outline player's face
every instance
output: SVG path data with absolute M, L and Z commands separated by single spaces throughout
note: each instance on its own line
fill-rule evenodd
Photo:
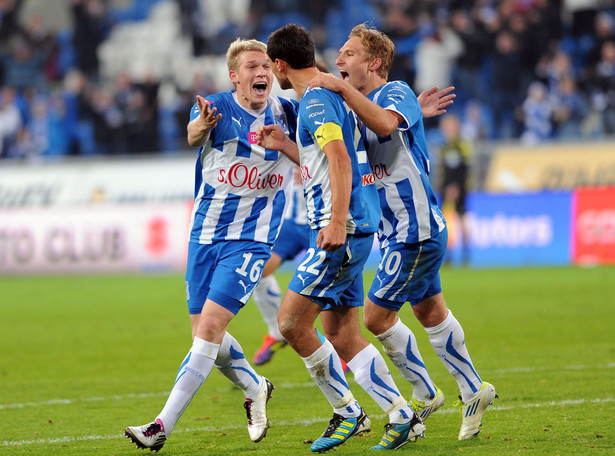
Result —
M 340 72 L 341 78 L 350 83 L 353 87 L 362 92 L 367 84 L 370 75 L 369 68 L 369 62 L 367 61 L 365 52 L 360 40 L 358 37 L 351 37 L 340 50 L 336 63 Z
M 258 51 L 246 51 L 241 54 L 239 67 L 237 71 L 231 70 L 230 75 L 231 79 L 235 85 L 238 101 L 245 108 L 253 110 L 261 109 L 266 106 L 268 98 L 270 94 L 273 82 L 273 75 L 269 58 L 265 53 Z
M 291 83 L 287 76 L 281 72 L 278 68 L 278 66 L 275 62 L 271 62 L 272 64 L 272 70 L 277 80 L 280 87 L 281 88 L 285 90 L 293 88 Z

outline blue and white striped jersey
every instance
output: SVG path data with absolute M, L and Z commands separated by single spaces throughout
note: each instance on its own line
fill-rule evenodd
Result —
M 276 123 L 294 140 L 295 134 L 297 101 L 279 97 L 270 97 L 266 108 L 258 112 L 249 111 L 239 106 L 234 92 L 223 92 L 206 97 L 222 116 L 216 127 L 210 132 L 209 140 L 200 148 L 195 171 L 195 197 L 190 226 L 190 241 L 206 245 L 220 240 L 251 240 L 272 245 L 277 237 L 293 179 L 293 162 L 281 152 L 264 149 L 256 143 L 256 132 L 260 126 Z M 197 118 L 201 112 L 195 103 L 191 111 L 190 120 Z
M 304 194 L 303 186 L 300 181 L 297 185 L 296 181 L 292 186 L 289 203 L 288 203 L 284 217 L 284 221 L 290 220 L 299 225 L 308 225 L 305 197 Z
M 424 131 L 421 107 L 416 96 L 407 84 L 401 81 L 389 82 L 370 93 L 367 97 L 383 108 L 400 114 L 404 119 L 397 130 L 385 138 L 378 137 L 364 126 L 362 130 L 366 145 L 367 152 L 378 190 L 382 215 L 378 234 L 382 249 L 390 242 L 416 243 L 430 238 L 444 229 L 445 221 L 437 203 L 436 197 L 428 178 L 429 170 L 429 160 Z
M 300 155 L 301 172 L 306 200 L 308 223 L 312 229 L 321 229 L 330 222 L 332 206 L 328 160 L 318 143 L 315 136 L 318 129 L 331 122 L 341 127 L 342 135 L 352 163 L 352 188 L 349 211 L 347 217 L 347 234 L 364 234 L 376 232 L 380 215 L 377 192 L 359 129 L 354 116 L 340 95 L 322 88 L 307 89 L 300 102 L 298 116 L 297 139 Z

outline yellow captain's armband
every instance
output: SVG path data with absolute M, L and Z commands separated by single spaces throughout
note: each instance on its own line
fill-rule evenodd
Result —
M 315 133 L 315 138 L 317 142 L 321 149 L 324 149 L 325 145 L 334 140 L 343 140 L 343 135 L 342 130 L 340 126 L 332 122 L 329 122 L 324 124 L 317 129 Z

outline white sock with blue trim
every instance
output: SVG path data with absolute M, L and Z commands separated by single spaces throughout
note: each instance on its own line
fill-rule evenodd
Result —
M 306 358 L 302 358 L 310 374 L 334 409 L 334 413 L 341 415 L 348 418 L 354 418 L 359 416 L 361 412 L 360 406 L 354 398 L 345 379 L 340 359 L 333 346 L 328 340 L 321 338 L 324 342 L 315 352 Z
M 434 327 L 425 329 L 429 336 L 429 340 L 443 363 L 456 380 L 459 386 L 462 399 L 465 402 L 478 392 L 481 386 L 482 382 L 473 365 L 465 344 L 465 339 L 464 332 L 460 324 L 449 309 L 448 317 L 441 323 Z
M 167 436 L 171 433 L 177 422 L 185 410 L 198 390 L 210 373 L 217 355 L 220 346 L 196 337 L 195 337 L 190 352 L 181 366 L 170 394 L 164 407 L 157 418 L 162 420 Z
M 262 316 L 268 328 L 268 334 L 278 340 L 284 339 L 278 328 L 277 315 L 281 302 L 281 293 L 278 282 L 273 275 L 261 278 L 259 283 L 254 289 L 252 297 Z
M 392 377 L 384 359 L 378 350 L 374 345 L 369 344 L 347 363 L 349 368 L 353 372 L 355 380 L 389 416 L 391 423 L 397 423 L 401 424 L 409 422 L 413 416 L 413 412 L 407 402 L 401 394 L 396 385 Z
M 220 346 L 214 366 L 235 385 L 242 389 L 246 398 L 254 398 L 259 392 L 261 388 L 262 377 L 256 373 L 245 357 L 242 347 L 239 343 L 230 333 L 226 332 Z
M 428 401 L 435 397 L 436 391 L 436 387 L 428 372 L 418 348 L 416 338 L 412 331 L 399 319 L 394 325 L 382 334 L 375 336 L 382 343 L 384 351 L 399 370 L 404 378 L 413 386 L 413 396 L 420 400 Z

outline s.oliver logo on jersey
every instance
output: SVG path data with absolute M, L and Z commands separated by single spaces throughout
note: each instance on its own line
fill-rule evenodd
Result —
M 228 184 L 236 188 L 246 187 L 250 189 L 274 189 L 282 187 L 284 175 L 274 173 L 262 175 L 257 167 L 249 167 L 242 163 L 234 163 L 228 170 L 224 169 L 220 169 L 218 180 L 219 182 Z
M 386 164 L 377 164 L 373 166 L 372 167 L 372 171 L 376 178 L 380 180 L 386 176 L 386 177 L 390 177 L 391 175 L 388 171 Z
M 362 184 L 363 186 L 375 184 L 375 178 L 374 174 L 371 173 L 369 174 L 362 175 Z

